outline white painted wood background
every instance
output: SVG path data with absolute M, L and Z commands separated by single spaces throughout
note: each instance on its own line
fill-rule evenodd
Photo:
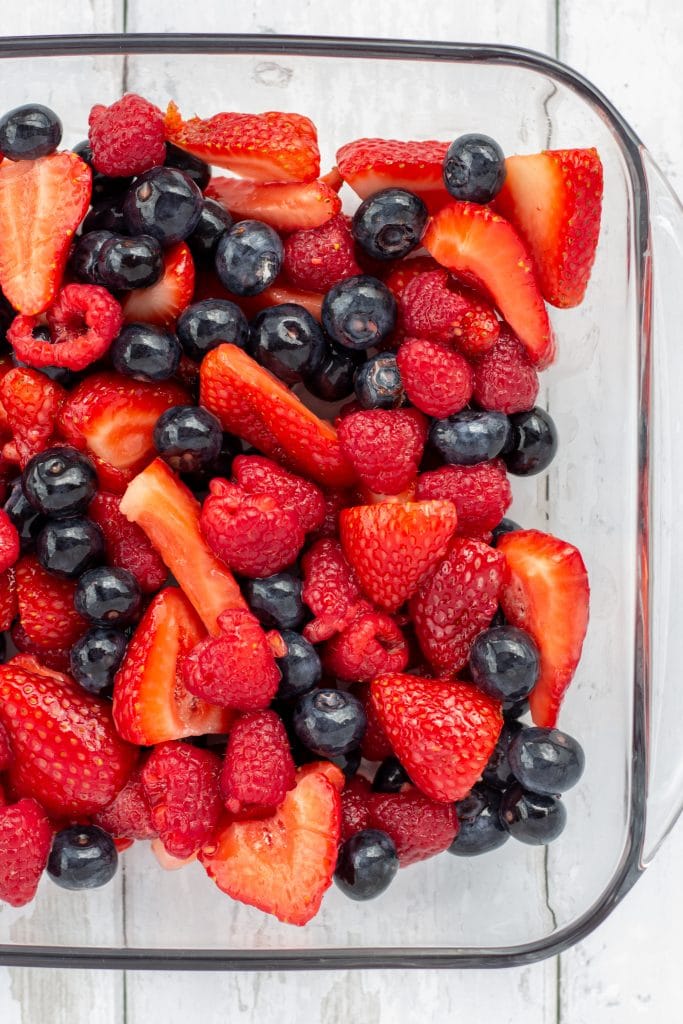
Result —
M 644 878 L 605 924 L 585 942 L 557 959 L 523 969 L 497 972 L 391 972 L 220 975 L 69 972 L 0 969 L 0 1023 L 7 1024 L 151 1024 L 157 1021 L 208 1024 L 263 1021 L 377 1024 L 458 1020 L 474 1024 L 638 1024 L 680 1021 L 681 959 L 683 948 L 683 825 L 679 825 Z M 391 36 L 518 44 L 552 54 L 580 70 L 604 90 L 641 135 L 678 191 L 683 190 L 683 6 L 662 0 L 373 0 L 178 0 L 4 0 L 0 24 L 4 34 L 131 31 L 249 31 Z

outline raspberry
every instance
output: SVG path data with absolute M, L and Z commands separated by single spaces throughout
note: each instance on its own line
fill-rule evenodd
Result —
M 19 621 L 12 626 L 11 633 L 12 641 L 19 652 L 33 656 L 44 666 L 57 672 L 70 673 L 70 647 L 56 647 L 50 643 L 44 644 L 32 639 Z
M 251 495 L 225 480 L 213 479 L 210 485 L 210 493 L 204 503 L 201 514 L 201 529 L 207 542 L 218 557 L 239 574 L 252 578 L 268 577 L 280 571 L 295 561 L 304 543 L 305 535 L 299 518 L 294 512 L 284 509 L 272 497 L 263 494 Z
M 13 754 L 8 734 L 2 725 L 0 725 L 0 773 L 4 772 L 10 765 L 13 758 Z
M 456 533 L 461 534 L 484 533 L 494 528 L 504 516 L 512 501 L 512 492 L 503 460 L 498 459 L 470 466 L 450 465 L 423 473 L 418 477 L 417 496 L 419 500 L 451 500 L 456 507 L 458 519 Z
M 50 340 L 34 337 L 34 331 L 40 324 L 39 316 L 17 316 L 7 332 L 7 337 L 18 359 L 35 368 L 54 366 L 80 371 L 104 356 L 123 325 L 123 313 L 120 305 L 106 289 L 98 285 L 68 284 L 62 288 L 46 315 L 51 334 Z
M 369 681 L 378 675 L 387 672 L 402 672 L 408 665 L 408 646 L 400 628 L 390 616 L 383 612 L 367 611 L 360 614 L 340 633 L 328 641 L 323 658 L 323 666 L 331 674 L 344 681 Z
M 369 808 L 371 827 L 385 831 L 393 841 L 396 847 L 401 868 L 436 855 L 444 851 L 450 846 L 458 832 L 458 820 L 454 804 L 435 802 L 413 787 L 394 794 L 371 794 Z
M 2 449 L 5 458 L 19 463 L 23 469 L 32 456 L 44 451 L 55 438 L 57 413 L 67 395 L 63 388 L 35 370 L 21 367 L 12 370 L 0 380 L 0 399 L 13 433 L 13 440 Z
M 294 231 L 284 242 L 284 272 L 291 283 L 298 288 L 326 293 L 336 282 L 362 272 L 356 260 L 353 239 L 345 216 L 338 214 L 319 227 Z
M 317 532 L 319 537 L 333 537 L 337 535 L 339 514 L 341 510 L 354 504 L 354 496 L 351 491 L 341 488 L 331 488 L 324 493 L 325 511 L 323 520 Z
M 366 715 L 367 722 L 366 731 L 360 744 L 363 757 L 370 761 L 380 761 L 393 754 L 393 749 L 385 732 L 378 719 L 371 701 L 369 688 L 365 683 L 351 688 L 362 704 Z
M 265 710 L 250 713 L 239 718 L 230 733 L 220 781 L 221 792 L 227 809 L 236 814 L 243 810 L 245 805 L 276 808 L 283 802 L 286 793 L 295 786 L 295 768 L 285 728 L 280 718 L 274 711 Z
M 0 575 L 0 631 L 5 631 L 9 629 L 18 612 L 18 605 L 16 589 L 16 577 L 14 569 L 9 569 Z
M 76 580 L 59 578 L 45 571 L 34 556 L 26 555 L 16 565 L 16 579 L 20 622 L 29 639 L 44 647 L 68 648 L 87 631 L 89 624 L 74 608 L 74 596 L 77 584 Z
M 392 410 L 362 410 L 346 416 L 338 425 L 338 436 L 342 449 L 351 463 L 361 483 L 372 491 L 388 495 L 397 494 L 406 489 L 415 478 L 427 438 L 427 424 L 422 414 L 413 408 Z
M 372 793 L 368 780 L 360 775 L 356 775 L 348 781 L 341 795 L 341 824 L 340 841 L 344 842 L 357 832 L 370 827 L 370 812 L 369 805 Z
M 150 808 L 152 823 L 168 853 L 177 858 L 188 858 L 210 839 L 219 821 L 223 808 L 218 786 L 222 762 L 218 755 L 178 741 L 169 741 L 156 746 L 142 770 L 142 783 L 146 800 Z
M 121 177 L 137 175 L 154 166 L 163 164 L 166 155 L 164 121 L 162 113 L 155 105 L 135 94 L 127 94 L 109 107 L 97 105 L 92 108 L 89 117 L 89 139 L 93 155 L 93 163 L 97 171 L 108 176 Z
M 152 821 L 151 811 L 145 796 L 142 780 L 142 771 L 139 767 L 132 774 L 124 787 L 110 804 L 94 816 L 94 822 L 112 835 L 123 839 L 144 840 L 155 838 L 157 834 Z
M 223 612 L 217 620 L 221 631 L 218 636 L 210 636 L 199 642 L 182 663 L 183 680 L 189 692 L 214 704 L 245 711 L 258 710 L 267 706 L 276 694 L 280 676 L 270 645 L 256 617 L 247 610 L 238 609 Z
M 0 508 L 0 575 L 13 566 L 19 557 L 20 547 L 19 534 L 14 524 L 4 509 Z
M 135 576 L 143 593 L 153 593 L 159 589 L 167 579 L 168 571 L 161 558 L 154 548 L 141 527 L 127 519 L 120 511 L 121 497 L 101 490 L 93 498 L 88 508 L 88 517 L 99 525 L 104 535 L 107 560 L 111 565 L 128 570 Z
M 503 323 L 500 330 L 500 337 L 495 346 L 474 364 L 474 399 L 482 408 L 511 414 L 528 410 L 534 406 L 539 388 L 538 376 L 526 353 L 525 348 L 509 327 Z
M 455 285 L 446 270 L 441 269 L 417 276 L 407 284 L 400 302 L 405 329 L 408 334 L 446 343 L 454 343 L 466 356 L 478 356 L 489 350 L 497 341 L 499 334 L 499 322 L 493 309 L 475 294 Z
M 472 394 L 473 381 L 472 369 L 464 356 L 443 343 L 421 338 L 408 338 L 402 344 L 397 355 L 397 361 L 406 394 L 412 403 L 425 414 L 439 418 L 444 418 L 462 410 L 468 403 Z
M 239 456 L 232 462 L 232 470 L 238 485 L 246 492 L 253 495 L 264 494 L 273 498 L 281 508 L 298 516 L 303 531 L 308 532 L 319 529 L 325 516 L 325 498 L 320 488 L 311 482 L 286 470 L 272 460 L 259 456 Z
M 29 903 L 34 897 L 41 877 L 46 866 L 53 839 L 53 830 L 44 811 L 35 800 L 27 798 L 15 804 L 0 807 L 0 901 L 18 907 Z
M 352 621 L 360 606 L 366 607 L 367 603 L 362 600 L 360 585 L 354 571 L 346 559 L 337 539 L 323 538 L 315 543 L 304 555 L 301 562 L 303 573 L 302 599 L 316 618 L 304 627 L 303 635 L 312 643 L 318 643 L 329 638 L 342 630 Z

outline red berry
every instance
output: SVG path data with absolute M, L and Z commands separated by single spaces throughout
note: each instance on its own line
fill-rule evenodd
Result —
M 0 773 L 4 772 L 10 765 L 13 758 L 13 754 L 9 737 L 4 727 L 0 724 Z
M 323 666 L 332 675 L 346 681 L 369 681 L 379 674 L 390 672 L 402 672 L 408 665 L 408 646 L 401 630 L 394 620 L 386 613 L 369 610 L 358 615 L 350 625 L 327 642 L 323 659 Z
M 397 362 L 406 394 L 412 403 L 425 414 L 439 418 L 445 418 L 463 409 L 468 403 L 472 394 L 473 384 L 472 370 L 465 357 L 445 344 L 422 338 L 408 338 L 402 343 L 397 355 Z
M 145 840 L 155 838 L 157 833 L 152 821 L 151 811 L 145 795 L 142 780 L 142 768 L 137 768 L 130 777 L 127 783 L 110 804 L 95 815 L 93 821 L 110 834 L 120 838 L 134 840 Z
M 417 479 L 417 497 L 421 500 L 451 500 L 456 507 L 458 518 L 457 533 L 471 535 L 492 530 L 504 516 L 512 501 L 512 494 L 505 466 L 502 460 L 498 459 L 470 466 L 450 465 L 423 473 Z
M 393 748 L 378 718 L 370 698 L 370 687 L 364 684 L 360 684 L 351 688 L 361 703 L 365 711 L 367 723 L 366 730 L 361 743 L 361 751 L 364 758 L 370 761 L 381 761 L 393 754 Z
M 23 799 L 12 805 L 0 806 L 0 901 L 15 907 L 19 907 L 31 902 L 34 897 L 41 877 L 46 866 L 53 839 L 53 830 L 42 807 L 34 799 Z
M 276 808 L 283 802 L 286 793 L 295 786 L 295 768 L 286 731 L 280 718 L 273 710 L 251 712 L 239 718 L 231 729 L 220 781 L 221 792 L 227 809 L 233 813 L 239 813 L 247 805 Z
M 67 393 L 57 384 L 38 371 L 22 367 L 10 370 L 0 381 L 0 399 L 11 429 L 13 440 L 2 449 L 5 457 L 20 464 L 23 469 L 32 456 L 45 450 L 55 439 L 58 413 Z
M 375 409 L 352 412 L 341 420 L 338 426 L 338 436 L 343 451 L 351 463 L 362 485 L 377 493 L 391 495 L 405 490 L 416 477 L 427 437 L 427 424 L 421 413 L 414 409 L 381 410 Z
M 347 560 L 338 541 L 331 538 L 323 538 L 315 543 L 304 555 L 301 561 L 303 576 L 302 598 L 315 617 L 304 629 L 304 636 L 313 644 L 327 639 L 343 629 L 353 620 L 360 606 L 364 605 L 359 582 L 354 571 Z
M 477 295 L 456 284 L 445 269 L 440 269 L 416 276 L 407 284 L 400 301 L 405 330 L 410 335 L 456 345 L 466 356 L 476 356 L 484 353 L 494 345 L 499 335 L 499 323 L 493 308 Z
M 160 556 L 152 545 L 142 529 L 136 524 L 128 520 L 120 511 L 121 498 L 117 495 L 100 490 L 93 498 L 88 508 L 88 517 L 99 525 L 104 535 L 106 553 L 109 564 L 128 570 L 134 575 L 144 593 L 152 593 L 158 590 L 166 580 L 168 572 Z
M 336 537 L 338 533 L 338 524 L 339 514 L 341 510 L 354 504 L 354 495 L 352 491 L 342 488 L 331 488 L 324 491 L 325 511 L 323 520 L 317 532 L 319 537 Z
M 39 644 L 68 648 L 88 630 L 90 624 L 74 609 L 74 596 L 78 581 L 56 577 L 44 570 L 34 555 L 25 555 L 16 565 L 16 581 L 20 621 L 29 638 Z
M 341 201 L 338 195 L 326 182 L 319 180 L 311 182 L 268 182 L 231 177 L 213 177 L 206 191 L 206 195 L 219 201 L 230 213 L 235 221 L 253 219 L 267 224 L 281 232 L 313 229 L 321 226 L 340 212 Z
M 92 108 L 89 118 L 89 137 L 95 169 L 102 174 L 114 177 L 123 177 L 137 175 L 154 166 L 163 164 L 165 157 L 165 132 L 162 112 L 153 104 L 138 95 L 128 93 L 109 107 L 97 105 Z
M 14 569 L 9 569 L 0 575 L 0 631 L 5 631 L 9 629 L 18 612 L 18 604 L 16 590 L 16 577 Z
M 401 305 L 400 300 L 408 284 L 416 277 L 432 271 L 441 269 L 439 264 L 430 256 L 418 256 L 401 260 L 392 265 L 390 270 L 384 279 L 384 283 L 393 293 L 400 311 Z
M 320 488 L 302 477 L 288 471 L 272 460 L 261 456 L 238 456 L 232 462 L 232 471 L 238 485 L 246 492 L 253 495 L 264 494 L 273 498 L 282 509 L 296 514 L 299 519 L 302 529 L 306 532 L 318 530 L 323 521 L 325 513 L 325 498 Z
M 41 643 L 29 637 L 20 621 L 16 621 L 11 629 L 11 635 L 12 641 L 19 652 L 23 654 L 31 655 L 36 658 L 41 665 L 58 672 L 70 673 L 70 647 L 57 647 L 49 642 Z
M 507 326 L 502 324 L 498 342 L 492 349 L 474 363 L 474 398 L 482 408 L 509 414 L 528 410 L 534 406 L 539 388 L 538 376 L 521 342 Z
M 370 801 L 372 793 L 368 780 L 360 775 L 356 775 L 348 781 L 341 795 L 341 827 L 340 840 L 344 842 L 357 832 L 367 828 L 371 827 L 370 812 Z
M 284 272 L 294 286 L 315 291 L 326 292 L 339 281 L 362 272 L 355 259 L 353 238 L 346 218 L 339 213 L 320 227 L 296 231 L 289 235 L 284 244 Z
M 20 548 L 20 543 L 18 531 L 9 516 L 4 510 L 0 508 L 0 576 L 14 565 L 19 556 Z
M 458 832 L 458 820 L 454 804 L 438 802 L 429 798 L 417 789 L 411 788 L 392 794 L 373 793 L 370 799 L 370 827 L 382 830 L 388 834 L 395 844 L 401 868 L 434 856 L 448 849 Z

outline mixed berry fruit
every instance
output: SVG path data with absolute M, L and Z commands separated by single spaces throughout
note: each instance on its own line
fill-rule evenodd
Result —
M 580 779 L 585 759 L 578 741 L 556 728 L 562 698 L 577 669 L 588 621 L 589 582 L 581 555 L 571 544 L 506 518 L 512 498 L 508 474 L 527 476 L 546 470 L 559 443 L 553 420 L 537 403 L 540 371 L 554 360 L 555 342 L 546 305 L 577 306 L 587 286 L 599 233 L 603 173 L 596 150 L 566 150 L 507 157 L 487 135 L 467 134 L 447 143 L 360 139 L 339 148 L 336 167 L 322 177 L 315 125 L 298 113 L 220 114 L 185 121 L 173 102 L 165 114 L 143 97 L 131 95 L 91 110 L 87 141 L 60 152 L 61 124 L 54 112 L 34 103 L 0 117 L 0 282 L 6 338 L 0 358 L 0 615 L 4 655 L 0 669 L 0 899 L 16 907 L 32 900 L 43 872 L 68 890 L 108 883 L 126 846 L 149 839 L 162 865 L 173 868 L 197 859 L 222 892 L 295 925 L 313 918 L 332 879 L 354 901 L 384 893 L 399 869 L 443 852 L 469 857 L 495 849 L 511 838 L 542 845 L 561 833 L 567 815 L 560 796 Z M 342 184 L 361 198 L 352 218 L 342 212 Z

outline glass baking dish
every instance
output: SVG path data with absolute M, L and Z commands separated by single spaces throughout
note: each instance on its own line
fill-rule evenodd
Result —
M 683 708 L 675 624 L 683 622 L 679 534 L 683 510 L 681 458 L 683 349 L 677 336 L 683 319 L 683 209 L 634 133 L 604 97 L 585 78 L 545 56 L 513 48 L 423 42 L 238 35 L 7 38 L 0 42 L 3 109 L 32 99 L 49 104 L 63 117 L 68 147 L 85 136 L 90 105 L 111 102 L 127 89 L 140 92 L 163 107 L 172 96 L 186 116 L 234 110 L 289 109 L 312 117 L 319 129 L 324 170 L 330 167 L 338 144 L 362 136 L 451 139 L 465 131 L 481 130 L 497 138 L 507 153 L 596 145 L 605 167 L 605 202 L 599 251 L 586 300 L 579 309 L 550 312 L 559 338 L 559 359 L 542 380 L 542 399 L 558 425 L 561 449 L 544 477 L 515 481 L 514 519 L 558 534 L 582 548 L 592 580 L 592 617 L 582 661 L 562 714 L 562 726 L 582 740 L 588 767 L 580 785 L 567 796 L 568 825 L 560 840 L 545 850 L 511 842 L 485 857 L 465 860 L 445 855 L 403 871 L 384 898 L 366 905 L 351 903 L 332 887 L 316 920 L 299 930 L 224 898 L 196 864 L 176 873 L 161 872 L 144 843 L 123 854 L 120 874 L 106 889 L 91 893 L 68 893 L 45 881 L 28 909 L 0 909 L 0 962 L 16 965 L 178 969 L 319 969 L 359 967 L 496 967 L 529 963 L 565 949 L 598 925 L 637 879 L 681 811 L 683 762 L 679 751 Z

